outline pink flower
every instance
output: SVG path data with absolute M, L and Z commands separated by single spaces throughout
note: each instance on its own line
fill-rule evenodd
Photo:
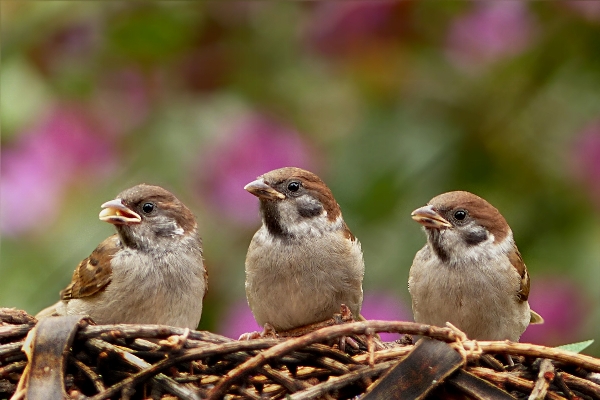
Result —
M 369 292 L 365 293 L 362 307 L 361 314 L 365 319 L 370 320 L 407 321 L 413 321 L 413 316 L 409 306 L 402 301 L 399 296 L 389 293 L 379 291 L 375 292 Z M 383 341 L 393 341 L 400 338 L 398 334 L 392 333 L 381 333 L 380 336 Z
M 520 53 L 527 49 L 532 42 L 535 30 L 535 22 L 525 3 L 518 1 L 486 1 L 473 3 L 473 9 L 453 21 L 450 26 L 447 39 L 447 55 L 452 62 L 459 67 L 466 69 L 477 68 Z
M 260 175 L 277 168 L 288 166 L 294 166 L 311 170 L 315 166 L 310 149 L 298 132 L 291 128 L 260 115 L 247 115 L 236 120 L 230 129 L 226 129 L 221 136 L 221 141 L 206 149 L 195 174 L 198 178 L 198 193 L 207 197 L 215 209 L 226 217 L 241 223 L 255 223 L 258 218 L 258 202 L 255 197 L 243 190 L 244 186 Z
M 219 325 L 216 329 L 216 333 L 228 337 L 235 339 L 238 339 L 241 334 L 257 331 L 262 331 L 263 327 L 260 327 L 257 322 L 256 322 L 248 305 L 246 299 L 240 299 L 232 304 L 225 313 L 224 317 L 219 320 Z
M 1 155 L 0 186 L 2 206 L 0 210 L 0 233 L 14 236 L 45 227 L 54 220 L 57 214 L 65 186 L 76 176 L 90 172 L 95 174 L 108 172 L 114 164 L 114 157 L 110 145 L 99 135 L 95 125 L 90 122 L 75 108 L 64 107 L 55 109 L 44 119 L 30 130 L 21 134 L 15 144 L 3 147 Z
M 549 277 L 542 279 L 536 279 L 532 285 L 529 300 L 531 308 L 540 314 L 545 320 L 544 324 L 538 325 L 530 325 L 522 336 L 519 342 L 526 342 L 550 346 L 554 346 L 576 342 L 589 339 L 581 335 L 586 316 L 590 310 L 588 299 L 584 297 L 579 287 L 574 283 L 559 277 L 553 278 Z
M 596 120 L 588 124 L 577 136 L 575 143 L 572 159 L 574 173 L 577 177 L 586 187 L 591 197 L 600 208 L 600 120 Z

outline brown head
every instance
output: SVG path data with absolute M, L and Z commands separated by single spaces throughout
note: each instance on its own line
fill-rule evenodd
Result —
M 303 222 L 314 225 L 321 224 L 325 219 L 331 223 L 341 220 L 341 211 L 331 191 L 318 176 L 308 171 L 294 167 L 286 167 L 271 171 L 258 177 L 255 181 L 249 183 L 243 188 L 260 199 L 263 220 L 267 228 L 272 234 L 285 236 L 293 234 L 294 228 Z M 320 229 L 325 227 L 314 226 L 315 229 Z
M 500 243 L 510 234 L 511 230 L 504 218 L 497 209 L 484 199 L 469 192 L 463 191 L 454 191 L 435 196 L 426 206 L 416 209 L 411 215 L 413 219 L 424 226 L 428 235 L 428 238 L 434 249 L 441 257 L 447 256 L 450 250 L 444 243 L 462 243 L 467 246 L 476 246 L 488 240 L 493 234 L 493 243 Z M 456 235 L 456 241 L 449 240 Z
M 158 186 L 141 184 L 120 192 L 115 199 L 102 204 L 103 209 L 99 215 L 100 220 L 114 224 L 123 244 L 130 247 L 144 247 L 149 240 L 154 243 L 162 238 L 171 238 L 185 235 L 197 229 L 197 224 L 194 216 L 189 209 L 170 192 Z

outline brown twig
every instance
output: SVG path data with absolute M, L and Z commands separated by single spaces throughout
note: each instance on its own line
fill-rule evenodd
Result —
M 225 394 L 226 388 L 254 369 L 264 364 L 269 360 L 283 355 L 311 344 L 353 334 L 358 335 L 364 334 L 368 329 L 372 329 L 378 332 L 397 332 L 413 334 L 423 334 L 448 341 L 453 341 L 455 337 L 454 333 L 448 328 L 440 328 L 422 324 L 408 322 L 384 321 L 363 321 L 346 324 L 326 327 L 314 332 L 309 333 L 303 336 L 285 341 L 274 346 L 266 350 L 252 358 L 228 373 L 215 387 L 209 394 L 208 400 L 216 400 L 220 398 Z
M 489 342 L 479 341 L 478 343 L 482 351 L 486 353 L 503 354 L 518 355 L 539 358 L 545 358 L 569 364 L 575 364 L 591 371 L 600 372 L 600 360 L 593 357 L 564 350 L 538 345 L 526 343 L 518 343 L 506 341 L 502 342 Z
M 382 373 L 397 363 L 393 361 L 389 361 L 377 365 L 373 367 L 363 366 L 358 370 L 339 377 L 332 378 L 325 382 L 315 385 L 310 388 L 287 397 L 291 400 L 306 400 L 320 397 L 333 390 L 339 389 L 353 382 L 378 375 Z
M 568 400 L 574 400 L 575 396 L 564 380 L 563 376 L 563 372 L 561 371 L 556 370 L 555 373 L 554 382 L 558 387 L 564 394 Z
M 92 383 L 98 393 L 104 392 L 105 388 L 101 378 L 90 368 L 72 355 L 69 356 L 69 361 L 75 365 Z
M 24 311 L 13 308 L 0 308 L 0 325 L 7 324 L 15 325 L 26 324 L 33 326 L 37 322 L 36 318 L 28 314 Z
M 408 345 L 406 346 L 402 346 L 394 347 L 374 352 L 373 357 L 375 363 L 390 359 L 398 359 L 407 355 L 414 347 L 413 345 Z M 370 354 L 360 354 L 353 357 L 354 361 L 362 364 L 369 362 Z
M 175 335 L 184 336 L 186 328 L 182 328 L 159 325 L 140 325 L 117 324 L 113 325 L 89 325 L 77 333 L 77 339 L 86 339 L 100 337 L 106 340 L 121 338 L 164 338 Z M 219 335 L 204 331 L 190 331 L 187 339 L 199 340 L 211 343 L 224 343 L 234 341 L 232 339 Z
M 4 325 L 0 326 L 0 340 L 4 340 L 15 337 L 23 337 L 27 335 L 31 328 L 31 325 L 27 324 L 22 324 L 20 325 Z
M 303 381 L 294 379 L 283 373 L 265 364 L 259 371 L 266 377 L 279 384 L 285 388 L 292 393 L 308 388 L 310 385 Z
M 565 383 L 571 387 L 571 388 L 592 396 L 596 398 L 600 398 L 600 385 L 589 380 L 584 379 L 565 372 L 561 372 L 561 375 Z
M 27 366 L 27 361 L 18 361 L 20 362 L 15 362 L 4 367 L 0 367 L 0 378 L 3 378 L 7 376 L 12 373 L 24 371 L 22 370 Z
M 330 325 L 299 337 L 237 341 L 208 332 L 187 331 L 182 328 L 154 325 L 137 325 L 83 326 L 76 335 L 77 357 L 69 356 L 72 365 L 91 381 L 97 393 L 90 398 L 96 400 L 121 396 L 126 398 L 135 392 L 147 391 L 147 395 L 158 396 L 161 391 L 186 398 L 197 395 L 214 399 L 229 395 L 234 399 L 284 398 L 303 399 L 318 397 L 330 400 L 337 390 L 348 388 L 340 393 L 357 395 L 379 381 L 379 377 L 408 355 L 416 347 L 410 344 L 386 343 L 386 349 L 378 348 L 374 339 L 379 331 L 425 336 L 451 343 L 452 347 L 462 352 L 467 365 L 459 367 L 496 386 L 507 387 L 526 398 L 534 390 L 533 397 L 541 397 L 546 391 L 546 399 L 562 399 L 559 393 L 571 399 L 577 396 L 600 398 L 600 384 L 557 370 L 552 385 L 547 373 L 552 372 L 550 360 L 558 363 L 557 368 L 577 371 L 578 375 L 587 377 L 600 370 L 600 359 L 553 348 L 524 343 L 500 342 L 476 342 L 464 337 L 461 331 L 402 321 L 361 321 Z M 0 377 L 7 376 L 5 387 L 15 381 L 26 364 L 21 348 L 24 341 L 0 345 Z M 498 354 L 546 359 L 540 365 L 541 370 L 537 383 L 530 380 L 537 363 L 520 365 L 510 373 L 492 357 Z M 1 319 L 0 331 L 13 340 L 20 340 L 31 328 L 33 319 L 13 312 L 12 325 Z M 120 358 L 124 362 L 111 364 L 117 382 L 106 388 L 94 367 L 100 360 L 100 355 Z M 351 350 L 354 356 L 342 352 L 336 345 L 341 337 L 361 337 L 360 349 Z M 496 370 L 473 366 L 475 361 L 482 358 Z M 76 382 L 70 386 L 73 396 L 82 393 Z
M 549 359 L 543 359 L 540 364 L 538 378 L 530 395 L 528 399 L 531 400 L 543 400 L 545 397 L 547 392 L 550 385 L 553 381 L 555 376 L 555 370 L 553 365 Z
M 24 343 L 24 341 L 20 341 L 18 342 L 0 345 L 0 357 L 7 357 L 21 352 L 21 349 Z
M 103 393 L 90 398 L 90 400 L 100 400 L 112 396 L 129 385 L 135 385 L 164 370 L 180 362 L 190 361 L 206 357 L 231 353 L 244 350 L 253 350 L 269 348 L 274 340 L 271 339 L 261 339 L 257 340 L 242 342 L 231 342 L 218 345 L 215 344 L 200 348 L 185 350 L 181 355 L 165 359 L 135 374 L 112 386 L 105 391 L 106 395 Z
M 121 349 L 115 346 L 97 339 L 90 339 L 86 342 L 86 346 L 90 347 L 98 352 L 107 351 L 117 355 L 129 365 L 141 370 L 145 370 L 152 369 L 152 365 L 128 352 Z M 155 382 L 170 393 L 180 397 L 192 399 L 199 399 L 196 393 L 179 384 L 171 378 L 161 373 L 159 373 L 150 379 Z M 110 391 L 110 388 L 93 397 L 95 398 L 104 399 L 111 396 L 113 394 L 107 395 L 105 394 Z
M 475 375 L 487 380 L 495 384 L 500 387 L 503 387 L 509 385 L 516 388 L 520 391 L 526 393 L 532 391 L 534 387 L 535 383 L 509 372 L 497 372 L 491 369 L 480 367 L 474 367 L 467 370 Z M 551 400 L 564 400 L 565 398 L 552 392 L 547 392 L 546 397 Z

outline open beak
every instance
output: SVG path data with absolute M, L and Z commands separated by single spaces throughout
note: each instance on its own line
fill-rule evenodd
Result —
M 448 228 L 452 228 L 452 225 L 445 219 L 430 205 L 425 206 L 415 210 L 411 213 L 411 217 L 417 222 L 428 228 L 439 229 Z
M 126 225 L 140 223 L 141 219 L 140 215 L 133 211 L 122 203 L 121 199 L 115 199 L 100 205 L 103 209 L 99 215 L 99 219 L 106 222 L 117 225 Z
M 270 200 L 282 200 L 286 198 L 285 195 L 279 192 L 266 184 L 262 178 L 260 178 L 247 184 L 244 189 L 261 199 Z

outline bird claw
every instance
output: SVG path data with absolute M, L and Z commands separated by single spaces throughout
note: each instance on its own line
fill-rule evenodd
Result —
M 264 327 L 262 332 L 256 331 L 244 333 L 240 336 L 238 340 L 243 341 L 256 339 L 267 338 L 277 338 L 278 335 L 273 326 L 268 323 L 265 323 Z

